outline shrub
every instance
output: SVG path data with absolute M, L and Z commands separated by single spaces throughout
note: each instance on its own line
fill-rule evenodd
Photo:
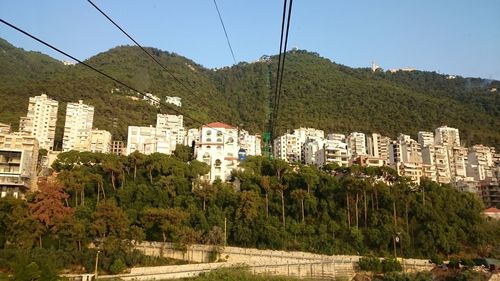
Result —
M 112 264 L 109 269 L 112 274 L 116 274 L 120 273 L 126 269 L 126 264 L 121 260 L 123 259 L 117 258 Z
M 391 272 L 401 271 L 402 269 L 402 267 L 399 261 L 393 258 L 387 258 L 383 260 L 381 266 L 382 264 L 382 270 L 384 273 Z
M 370 271 L 375 272 L 377 273 L 382 272 L 382 264 L 379 258 L 375 257 L 361 257 L 359 261 L 359 266 L 361 270 L 366 271 Z

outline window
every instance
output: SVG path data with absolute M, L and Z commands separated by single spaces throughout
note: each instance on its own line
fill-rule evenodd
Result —
M 220 167 L 221 165 L 221 160 L 219 159 L 218 158 L 215 162 L 215 167 Z
M 218 137 L 222 136 L 222 132 L 220 131 L 218 131 L 217 134 Z
M 234 143 L 234 138 L 233 137 L 229 137 L 227 140 L 227 143 L 230 144 Z
M 211 130 L 207 130 L 206 133 L 207 136 L 209 136 L 213 133 L 212 132 Z
M 211 138 L 207 138 L 206 140 L 207 142 L 211 142 L 212 141 Z
M 221 150 L 222 149 L 222 145 L 221 147 L 220 145 L 216 147 L 217 150 Z

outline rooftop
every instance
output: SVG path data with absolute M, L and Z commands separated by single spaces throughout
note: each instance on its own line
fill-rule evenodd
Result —
M 207 124 L 203 125 L 203 127 L 218 128 L 232 129 L 236 129 L 236 127 L 220 122 L 214 122 Z

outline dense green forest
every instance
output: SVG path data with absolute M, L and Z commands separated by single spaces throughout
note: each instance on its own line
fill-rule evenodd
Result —
M 173 156 L 157 153 L 146 156 L 136 152 L 126 157 L 122 156 L 73 151 L 61 153 L 53 164 L 54 176 L 39 186 L 40 192 L 29 195 L 26 201 L 9 197 L 0 199 L 0 270 L 15 273 L 19 266 L 31 266 L 35 272 L 44 272 L 48 267 L 55 272 L 64 268 L 76 271 L 92 271 L 97 248 L 101 249 L 99 267 L 102 272 L 117 273 L 126 267 L 141 264 L 156 264 L 161 261 L 149 260 L 132 249 L 134 241 L 148 240 L 173 242 L 182 249 L 193 243 L 224 244 L 235 246 L 306 251 L 327 254 L 359 254 L 391 257 L 394 253 L 393 242 L 396 234 L 401 238 L 395 249 L 398 256 L 427 258 L 472 257 L 500 257 L 500 222 L 486 220 L 481 214 L 484 207 L 475 195 L 458 191 L 448 186 L 425 181 L 417 187 L 388 168 L 362 168 L 357 166 L 342 168 L 330 165 L 321 170 L 306 166 L 292 167 L 286 162 L 259 157 L 250 157 L 242 163 L 242 170 L 233 172 L 233 183 L 216 182 L 212 184 L 198 181 L 199 175 L 208 172 L 208 165 L 191 159 L 190 147 L 179 146 Z M 227 219 L 227 238 L 222 230 Z
M 498 147 L 500 143 L 500 92 L 489 92 L 492 87 L 500 88 L 500 82 L 476 78 L 465 78 L 447 79 L 447 75 L 420 71 L 392 73 L 361 68 L 357 69 L 337 64 L 314 53 L 298 50 L 288 52 L 277 128 L 279 133 L 302 126 L 314 127 L 331 132 L 348 133 L 353 131 L 376 132 L 392 137 L 405 133 L 415 136 L 419 130 L 431 130 L 444 124 L 460 129 L 462 139 L 467 146 L 479 143 Z M 166 72 L 148 58 L 138 47 L 120 46 L 99 54 L 87 60 L 89 64 L 121 80 L 140 91 L 150 92 L 160 97 L 177 96 L 182 97 L 183 107 L 178 110 L 184 114 L 187 126 L 196 127 L 206 122 L 219 121 L 241 126 L 253 133 L 261 133 L 267 129 L 268 115 L 273 105 L 270 98 L 275 86 L 277 57 L 272 56 L 267 59 L 252 63 L 244 63 L 216 70 L 208 69 L 176 54 L 152 48 L 147 48 L 171 73 Z M 95 106 L 94 127 L 111 131 L 116 139 L 126 139 L 127 125 L 154 125 L 156 112 L 175 114 L 175 107 L 166 105 L 158 109 L 142 101 L 135 101 L 127 97 L 139 95 L 81 65 L 67 66 L 45 55 L 16 48 L 4 40 L 0 40 L 0 100 L 0 122 L 12 124 L 16 129 L 19 117 L 26 114 L 28 98 L 43 92 L 60 101 L 56 148 L 60 147 L 66 103 L 82 99 L 87 103 Z

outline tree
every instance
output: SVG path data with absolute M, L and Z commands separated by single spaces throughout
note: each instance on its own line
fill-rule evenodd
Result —
M 238 219 L 242 219 L 245 223 L 249 223 L 256 219 L 258 215 L 258 211 L 260 206 L 260 196 L 256 193 L 252 191 L 244 191 L 240 193 L 239 207 L 236 212 L 236 216 Z
M 107 154 L 104 159 L 102 165 L 103 170 L 108 173 L 110 174 L 111 182 L 114 191 L 115 189 L 116 191 L 116 184 L 117 176 L 122 174 L 123 172 L 123 166 L 119 159 L 117 155 L 109 154 Z
M 312 167 L 308 166 L 302 166 L 299 174 L 304 180 L 307 187 L 307 194 L 310 194 L 311 188 L 315 186 L 318 182 L 319 181 L 319 177 L 316 172 Z
M 128 156 L 129 162 L 133 167 L 134 171 L 134 178 L 133 176 L 134 181 L 136 180 L 137 172 L 137 167 L 143 164 L 144 162 L 144 158 L 145 158 L 143 154 L 136 150 Z
M 115 201 L 109 199 L 101 201 L 98 205 L 95 212 L 92 216 L 93 221 L 91 227 L 92 232 L 97 236 L 104 238 L 111 236 L 114 236 L 120 238 L 125 238 L 129 225 L 129 221 L 123 210 L 116 205 Z
M 266 214 L 266 218 L 270 217 L 269 216 L 269 200 L 268 196 L 271 189 L 270 180 L 269 176 L 262 176 L 260 184 L 263 189 L 264 189 L 265 195 L 265 200 Z
M 273 187 L 273 189 L 277 191 L 280 195 L 281 199 L 281 205 L 282 223 L 283 227 L 287 226 L 286 225 L 285 220 L 285 206 L 284 193 L 288 186 L 284 184 L 276 183 Z
M 304 201 L 308 194 L 305 190 L 301 189 L 296 189 L 291 192 L 291 197 L 298 201 L 299 201 L 301 206 L 302 222 L 304 222 L 305 218 L 304 205 Z
M 217 193 L 217 189 L 211 184 L 207 181 L 201 181 L 193 186 L 193 192 L 194 194 L 202 199 L 202 207 L 204 212 L 206 209 L 206 202 L 211 200 L 216 194 Z
M 65 219 L 73 213 L 73 210 L 69 207 L 64 206 L 64 202 L 69 196 L 65 193 L 64 193 L 62 185 L 57 181 L 51 180 L 39 184 L 39 191 L 35 197 L 34 203 L 29 204 L 30 211 L 34 218 L 43 223 L 48 228 L 54 231 L 57 230 L 57 226 L 61 224 Z

